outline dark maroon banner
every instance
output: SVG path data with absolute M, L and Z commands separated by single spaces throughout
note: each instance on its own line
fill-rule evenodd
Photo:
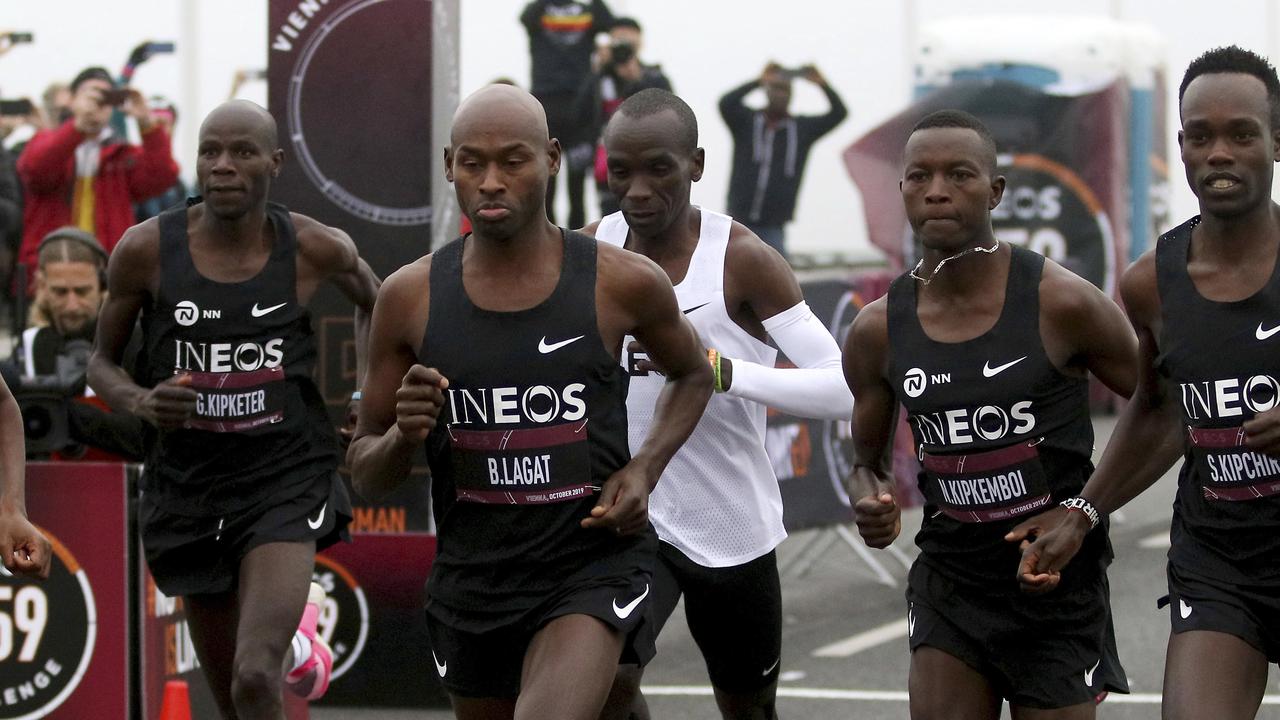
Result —
M 0 718 L 50 718 L 57 720 L 128 717 L 128 577 L 128 476 L 124 465 L 108 463 L 31 463 L 27 472 L 27 507 L 30 519 L 46 533 L 54 547 L 51 575 L 45 582 L 13 577 L 0 577 Z
M 280 176 L 273 182 L 272 199 L 349 234 L 370 266 L 382 278 L 430 250 L 432 167 L 431 110 L 432 4 L 431 0 L 331 0 L 327 2 L 270 0 L 268 32 L 268 107 L 278 122 L 285 161 Z M 310 305 L 319 342 L 318 384 L 335 417 L 342 410 L 355 383 L 355 362 L 351 306 L 335 289 L 324 286 Z
M 333 546 L 317 557 L 314 580 L 325 587 L 329 598 L 320 616 L 319 631 L 335 652 L 334 679 L 325 698 L 316 704 L 324 706 L 388 706 L 409 707 L 446 706 L 448 702 L 433 665 L 425 621 L 425 586 L 435 553 L 435 537 L 420 532 L 355 535 L 353 543 Z

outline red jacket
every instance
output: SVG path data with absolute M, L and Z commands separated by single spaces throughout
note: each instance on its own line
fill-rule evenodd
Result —
M 118 142 L 105 144 L 100 151 L 100 163 L 94 183 L 96 236 L 109 253 L 126 230 L 135 223 L 132 203 L 163 193 L 176 182 L 179 170 L 171 152 L 169 135 L 162 127 L 156 126 L 142 136 L 142 146 Z M 36 263 L 36 250 L 41 239 L 50 231 L 71 223 L 71 206 L 75 183 L 75 148 L 86 138 L 74 128 L 74 120 L 67 120 L 58 128 L 39 132 L 29 141 L 17 162 L 17 168 L 24 190 L 23 236 L 18 259 L 33 273 Z

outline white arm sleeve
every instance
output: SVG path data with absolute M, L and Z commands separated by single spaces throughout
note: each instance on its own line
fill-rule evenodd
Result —
M 755 401 L 794 416 L 818 419 L 847 420 L 851 418 L 854 401 L 843 375 L 840 350 L 834 338 L 813 313 L 804 301 L 762 322 L 763 326 L 782 351 L 798 367 L 792 368 L 767 367 L 749 361 L 732 358 L 732 381 L 726 395 Z

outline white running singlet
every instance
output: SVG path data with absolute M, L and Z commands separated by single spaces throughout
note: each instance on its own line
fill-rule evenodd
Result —
M 660 538 L 703 567 L 728 567 L 744 564 L 773 550 L 786 536 L 780 490 L 764 447 L 766 406 L 717 392 L 688 440 L 674 456 L 650 498 L 649 514 Z M 703 344 L 725 355 L 773 368 L 778 351 L 748 334 L 729 317 L 724 298 L 725 258 L 732 218 L 702 208 L 700 236 L 684 279 L 674 287 L 679 305 L 698 332 Z M 627 402 L 630 447 L 634 454 L 647 436 L 656 400 L 665 380 L 656 373 L 637 375 L 633 370 Z M 601 220 L 596 233 L 597 240 L 624 247 L 629 229 L 621 213 L 614 213 Z M 629 369 L 634 365 L 626 348 L 634 339 L 628 335 L 623 344 L 623 365 Z

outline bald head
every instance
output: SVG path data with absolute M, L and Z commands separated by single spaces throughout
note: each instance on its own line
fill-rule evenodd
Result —
M 248 100 L 234 99 L 218 105 L 205 119 L 200 128 L 200 136 L 203 137 L 208 129 L 216 128 L 221 131 L 236 134 L 250 134 L 263 144 L 265 150 L 272 151 L 278 148 L 278 134 L 276 120 L 265 108 Z
M 450 142 L 454 149 L 465 143 L 472 133 L 501 133 L 511 140 L 528 142 L 535 147 L 541 147 L 550 136 L 545 112 L 539 101 L 526 91 L 510 85 L 492 84 L 482 88 L 466 98 L 458 107 L 453 119 Z

